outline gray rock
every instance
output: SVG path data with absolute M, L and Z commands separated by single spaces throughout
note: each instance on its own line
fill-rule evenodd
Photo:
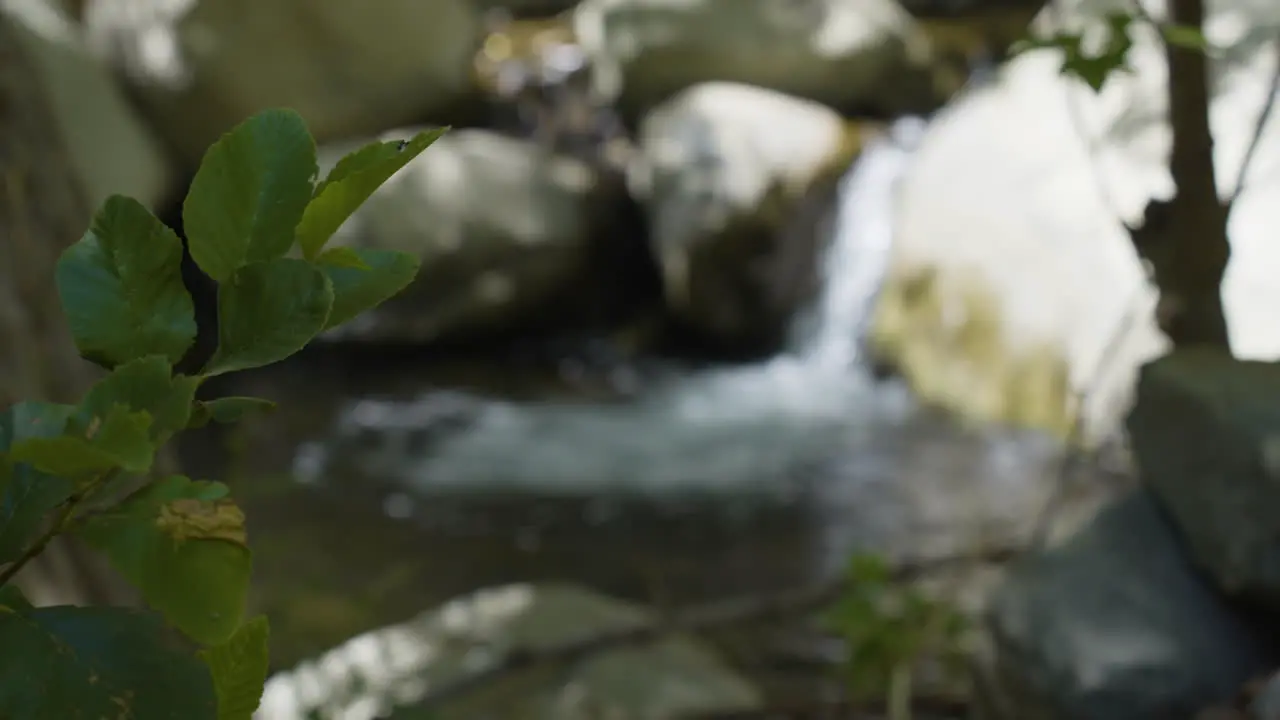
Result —
M 694 84 L 711 81 L 732 81 L 776 90 L 844 109 L 871 106 L 890 111 L 931 107 L 936 103 L 929 71 L 929 48 L 910 16 L 893 0 L 808 0 L 782 3 L 768 0 L 584 0 L 574 12 L 576 37 L 594 61 L 598 88 L 605 97 L 620 97 L 626 107 L 645 109 Z
M 1250 704 L 1250 716 L 1252 720 L 1280 720 L 1280 672 L 1270 676 L 1262 685 Z
M 300 720 L 315 717 L 373 720 L 401 707 L 409 718 L 412 706 L 434 690 L 481 670 L 511 652 L 532 651 L 646 622 L 652 614 L 639 606 L 566 585 L 510 585 L 477 592 L 402 624 L 376 630 L 355 638 L 319 658 L 270 678 L 255 720 Z M 739 712 L 760 709 L 759 692 L 728 668 L 699 642 L 676 636 L 653 644 L 621 648 L 595 654 L 569 667 L 534 664 L 446 702 L 430 716 L 442 720 L 550 720 L 660 720 L 716 712 Z
M 995 680 L 1011 720 L 1157 720 L 1191 717 L 1206 706 L 1231 698 L 1245 681 L 1267 667 L 1269 659 L 1257 637 L 1185 560 L 1181 544 L 1151 496 L 1140 490 L 1101 512 L 1090 525 L 1066 543 L 1015 565 L 992 601 L 989 617 L 995 648 Z
M 1142 368 L 1135 403 L 1127 424 L 1141 476 L 1169 511 L 1195 557 L 1225 592 L 1265 603 L 1270 608 L 1280 610 L 1280 365 L 1236 360 L 1210 351 L 1177 351 Z
M 593 279 L 608 274 L 608 265 L 597 251 L 600 232 L 625 196 L 620 182 L 605 183 L 591 166 L 581 160 L 549 153 L 535 143 L 480 130 L 459 130 L 448 133 L 388 181 L 337 233 L 335 244 L 396 249 L 419 255 L 423 263 L 416 284 L 383 307 L 346 325 L 331 337 L 380 342 L 425 343 L 514 331 L 568 294 L 587 293 Z M 337 144 L 322 151 L 322 172 L 353 147 Z M 390 132 L 384 138 L 410 137 L 413 129 Z
M 84 21 L 90 42 L 124 72 L 162 134 L 193 164 L 224 131 L 254 113 L 272 107 L 290 107 L 302 114 L 316 138 L 326 141 L 375 133 L 415 122 L 435 120 L 470 90 L 471 61 L 480 39 L 480 15 L 471 0 L 367 0 L 355 4 L 344 0 L 291 0 L 267 2 L 224 0 L 99 0 L 87 6 Z
M 640 156 L 631 168 L 632 193 L 643 200 L 650 220 L 651 243 L 662 270 L 667 303 L 674 315 L 707 336 L 723 342 L 751 341 L 757 336 L 777 337 L 816 287 L 817 253 L 823 248 L 816 237 L 786 236 L 783 225 L 806 193 L 820 180 L 833 178 L 849 165 L 859 146 L 858 126 L 846 124 L 837 113 L 819 104 L 756 87 L 720 82 L 694 85 L 648 113 L 640 124 Z
M 112 194 L 124 194 L 135 198 L 152 208 L 168 200 L 175 187 L 174 167 L 137 112 L 129 103 L 117 81 L 89 52 L 78 27 L 65 15 L 43 0 L 0 0 L 0 10 L 19 28 L 18 38 L 43 75 L 42 84 L 47 91 L 64 143 L 91 207 L 95 207 Z

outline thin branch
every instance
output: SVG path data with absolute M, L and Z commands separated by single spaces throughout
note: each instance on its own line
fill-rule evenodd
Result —
M 78 504 L 79 498 L 74 496 L 64 503 L 58 513 L 50 523 L 46 531 L 24 550 L 22 554 L 0 572 L 0 587 L 9 583 L 23 568 L 42 554 L 53 539 L 64 531 L 67 523 Z
M 1096 157 L 1101 146 L 1100 139 L 1087 131 L 1087 125 L 1078 93 L 1079 83 L 1073 83 L 1064 76 L 1062 86 L 1064 90 L 1068 113 L 1068 118 L 1084 147 L 1099 198 L 1121 228 L 1127 228 L 1123 215 L 1113 193 L 1109 191 L 1107 179 Z M 1047 0 L 1045 7 L 1053 23 L 1060 28 L 1065 26 L 1065 15 L 1056 0 Z
M 1143 285 L 1134 300 L 1129 303 L 1128 310 L 1114 329 L 1089 380 L 1074 396 L 1075 416 L 1058 463 L 1051 494 L 1038 515 L 1032 530 L 1031 549 L 1041 549 L 1047 540 L 1053 518 L 1062 503 L 1066 499 L 1069 476 L 1083 455 L 1082 447 L 1086 428 L 1084 407 L 1089 399 L 1096 392 L 1107 372 L 1115 363 L 1120 350 L 1140 315 L 1139 309 L 1146 304 L 1141 302 L 1147 287 Z
M 8 584 L 23 568 L 41 555 L 55 537 L 67 531 L 74 519 L 74 514 L 81 504 L 94 490 L 118 476 L 119 470 L 110 470 L 85 485 L 65 500 L 45 531 L 23 551 L 21 555 L 0 571 L 0 587 Z
M 1275 61 L 1263 106 L 1256 121 L 1253 133 L 1239 169 L 1235 186 L 1227 203 L 1228 213 L 1240 196 L 1246 184 L 1247 176 L 1264 132 L 1270 120 L 1275 104 L 1277 94 L 1280 93 L 1280 39 L 1275 44 Z
M 787 590 L 772 594 L 743 596 L 696 606 L 672 613 L 666 620 L 649 621 L 572 640 L 546 648 L 515 650 L 478 669 L 431 691 L 415 706 L 429 708 L 466 694 L 520 671 L 550 664 L 571 664 L 600 653 L 628 646 L 652 642 L 674 633 L 703 633 L 735 625 L 771 621 L 806 615 L 833 603 L 850 588 L 848 579 L 841 577 L 805 588 Z M 891 580 L 896 584 L 914 581 L 933 573 L 981 562 L 1007 562 L 1021 553 L 1021 547 L 997 547 L 981 553 L 903 562 L 892 571 Z

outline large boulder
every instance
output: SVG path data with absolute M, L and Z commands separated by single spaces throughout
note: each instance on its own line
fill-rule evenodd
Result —
M 996 656 L 984 696 L 991 720 L 1161 720 L 1192 717 L 1204 707 L 1232 698 L 1243 683 L 1268 669 L 1275 660 L 1259 634 L 1218 596 L 1185 558 L 1182 543 L 1154 500 L 1144 491 L 1138 491 L 1101 512 L 1085 529 L 1064 544 L 1016 564 L 992 600 L 988 617 Z
M 1061 54 L 1053 50 L 1032 51 L 1007 64 L 993 81 L 974 87 L 936 118 L 901 185 L 895 257 L 873 321 L 872 342 L 930 400 L 972 416 L 1063 429 L 1069 425 L 1073 395 L 1085 391 L 1088 438 L 1114 430 L 1128 403 L 1137 366 L 1159 353 L 1165 344 L 1152 319 L 1153 296 L 1120 218 L 1136 223 L 1149 196 L 1170 196 L 1173 187 L 1165 164 L 1170 136 L 1164 117 L 1166 102 L 1163 52 L 1152 32 L 1138 28 L 1130 61 L 1134 72 L 1112 75 L 1100 95 L 1059 73 Z M 1280 353 L 1280 330 L 1270 310 L 1279 304 L 1280 245 L 1273 242 L 1275 165 L 1280 148 L 1280 124 L 1272 123 L 1264 133 L 1248 184 L 1230 220 L 1233 256 L 1223 292 L 1235 351 L 1243 357 L 1268 357 Z M 1269 88 L 1273 53 L 1247 31 L 1280 21 L 1280 5 L 1236 0 L 1211 0 L 1207 36 L 1213 44 L 1234 49 L 1219 56 L 1211 121 L 1222 193 L 1231 193 L 1244 151 Z M 1072 2 L 1072 22 L 1098 15 L 1110 3 Z
M 935 101 L 929 65 L 929 47 L 909 15 L 893 0 L 815 0 L 785 3 L 768 0 L 584 0 L 574 13 L 576 37 L 594 61 L 599 92 L 620 97 L 627 108 L 648 108 L 685 88 L 701 82 L 721 80 L 755 85 L 819 101 L 840 109 L 871 108 L 894 111 L 931 107 Z
M 816 233 L 787 233 L 785 227 L 802 199 L 822 181 L 831 182 L 843 172 L 861 147 L 862 125 L 848 124 L 830 108 L 769 90 L 732 83 L 705 83 L 684 91 L 646 115 L 640 127 L 640 154 L 631 174 L 632 192 L 646 204 L 654 253 L 662 270 L 667 303 L 676 317 L 698 332 L 721 343 L 750 345 L 776 343 L 795 311 L 813 295 L 820 240 Z
M 561 305 L 569 305 L 560 320 L 602 305 L 595 289 L 626 290 L 625 269 L 610 261 L 624 256 L 625 235 L 605 236 L 601 231 L 622 212 L 626 199 L 620 179 L 611 183 L 589 164 L 577 159 L 551 154 L 535 143 L 480 130 L 451 131 L 382 186 L 336 233 L 335 244 L 403 250 L 419 256 L 423 265 L 415 284 L 385 305 L 337 330 L 331 337 L 393 343 L 424 343 L 466 340 L 518 331 Z M 321 150 L 321 173 L 356 145 L 338 144 Z M 383 138 L 408 137 L 414 130 L 388 132 Z
M 126 194 L 153 208 L 169 200 L 175 189 L 174 167 L 113 78 L 88 51 L 77 25 L 44 0 L 0 0 L 0 10 L 17 30 L 17 38 L 41 75 L 40 83 L 47 94 L 61 137 L 90 207 L 95 207 L 111 194 Z
M 125 73 L 151 117 L 188 162 L 197 162 L 206 148 L 230 127 L 254 113 L 272 107 L 290 107 L 302 113 L 316 138 L 324 141 L 373 133 L 420 121 L 435 120 L 469 90 L 471 62 L 481 36 L 478 10 L 470 0 L 368 0 L 356 3 L 345 0 L 95 0 L 86 6 L 84 21 L 90 41 Z
M 654 620 L 653 614 L 642 607 L 571 586 L 557 585 L 513 585 L 483 590 L 401 624 L 365 633 L 315 660 L 270 678 L 257 714 L 258 720 L 301 720 L 306 717 L 400 717 L 391 713 L 398 708 L 414 718 L 413 705 L 436 691 L 482 671 L 508 654 L 545 652 L 549 648 L 598 635 L 623 631 Z M 590 655 L 567 668 L 557 663 L 526 662 L 512 671 L 432 708 L 431 717 L 446 720 L 489 717 L 516 720 L 584 720 L 606 717 L 621 720 L 647 720 L 760 710 L 759 692 L 721 662 L 707 647 L 689 638 L 676 636 L 650 644 L 628 645 Z
M 1178 351 L 1145 367 L 1141 372 L 1136 401 L 1127 423 L 1135 457 L 1144 480 L 1167 507 L 1199 563 L 1224 591 L 1264 604 L 1271 610 L 1280 611 L 1280 364 L 1239 361 L 1214 352 Z

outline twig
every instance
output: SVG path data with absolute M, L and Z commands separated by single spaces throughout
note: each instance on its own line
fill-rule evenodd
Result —
M 49 528 L 24 550 L 22 554 L 0 572 L 0 586 L 6 585 L 28 564 L 39 556 L 56 536 L 62 533 L 78 502 L 78 498 L 73 496 L 63 504 L 56 517 L 51 521 Z
M 1033 550 L 1043 549 L 1053 518 L 1066 496 L 1070 472 L 1077 464 L 1083 454 L 1083 443 L 1085 432 L 1085 404 L 1096 391 L 1106 373 L 1114 363 L 1123 344 L 1140 314 L 1138 309 L 1145 304 L 1139 302 L 1147 287 L 1143 286 L 1134 300 L 1129 303 L 1128 310 L 1114 329 L 1088 382 L 1074 394 L 1075 415 L 1056 469 L 1052 493 L 1036 518 L 1029 547 Z
M 704 633 L 734 625 L 782 619 L 810 613 L 834 602 L 851 586 L 846 578 L 840 577 L 807 588 L 793 589 L 772 594 L 743 596 L 699 605 L 672 613 L 665 621 L 655 620 L 571 640 L 545 648 L 514 650 L 473 672 L 431 690 L 415 706 L 430 708 L 494 682 L 516 672 L 542 665 L 574 663 L 599 653 L 623 647 L 651 642 L 676 633 Z M 894 583 L 910 582 L 936 572 L 979 562 L 1005 562 L 1016 557 L 1021 550 L 1014 547 L 996 547 L 980 553 L 903 562 L 893 569 L 891 578 Z
M 12 562 L 0 571 L 0 586 L 6 585 L 27 565 L 44 552 L 53 539 L 67 530 L 74 519 L 73 514 L 83 501 L 96 489 L 109 482 L 118 475 L 117 469 L 105 473 L 82 487 L 64 501 L 47 529 Z
M 1274 108 L 1277 94 L 1280 93 L 1280 39 L 1275 44 L 1275 62 L 1263 106 L 1256 121 L 1253 133 L 1239 169 L 1235 186 L 1227 203 L 1228 213 L 1240 196 L 1245 186 L 1248 173 L 1264 132 L 1269 121 Z

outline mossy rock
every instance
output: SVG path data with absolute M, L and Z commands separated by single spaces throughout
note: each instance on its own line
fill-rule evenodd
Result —
M 875 307 L 870 335 L 871 346 L 878 359 L 901 373 L 921 399 L 950 411 L 965 419 L 1042 429 L 1066 437 L 1075 419 L 1067 359 L 1059 350 L 1049 346 L 1011 347 L 1001 320 L 1000 303 L 977 278 L 957 273 L 944 274 L 934 268 L 905 268 L 900 265 L 892 268 Z

